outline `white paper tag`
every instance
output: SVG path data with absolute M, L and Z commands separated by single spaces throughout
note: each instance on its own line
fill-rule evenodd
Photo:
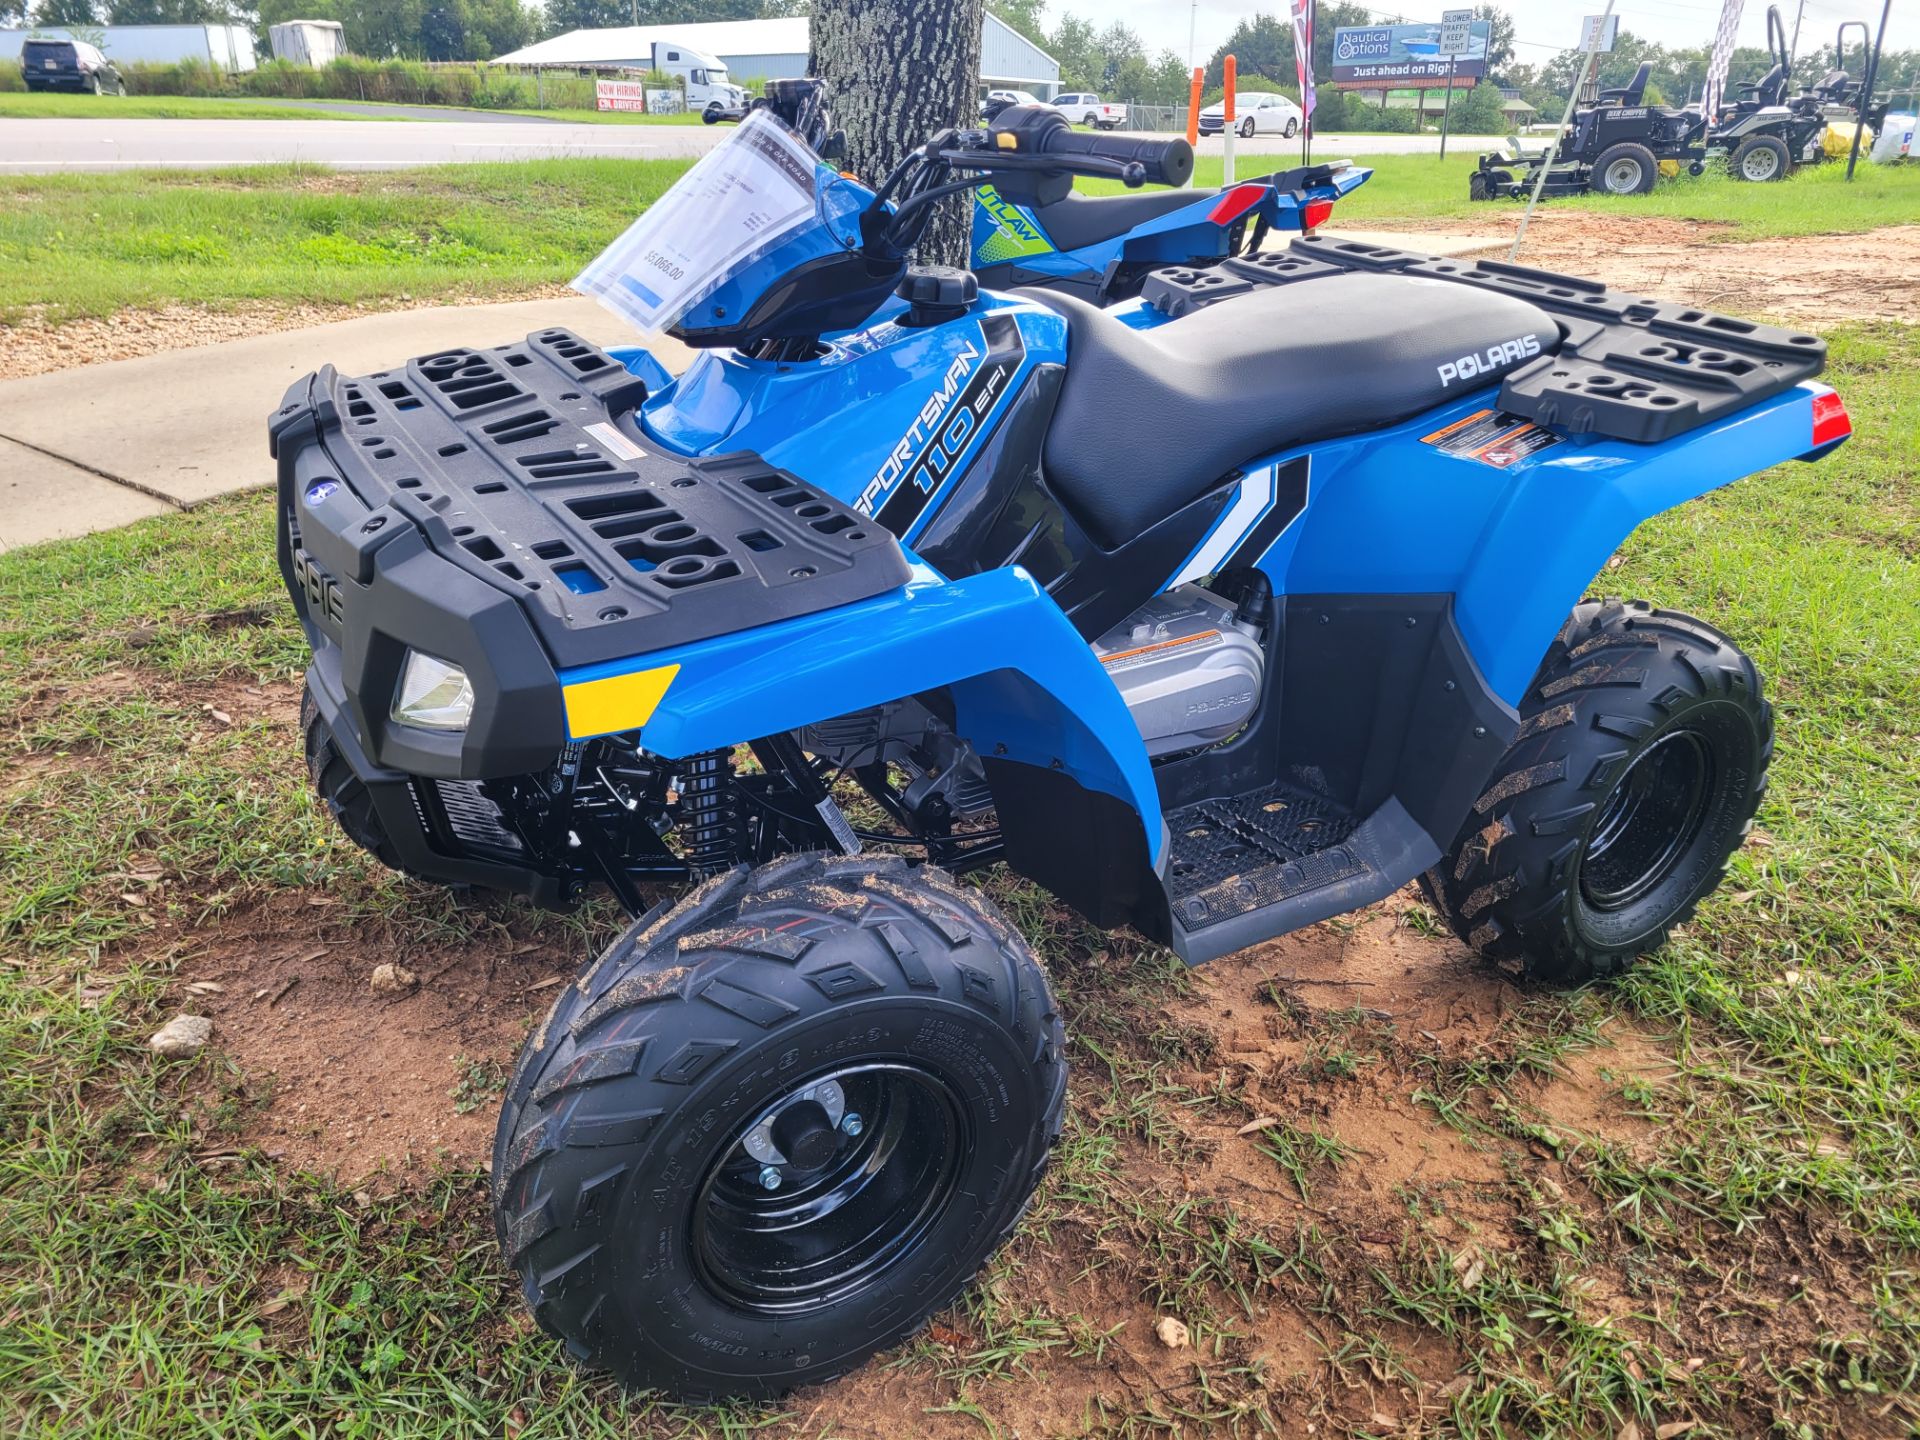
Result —
M 700 160 L 571 283 L 644 332 L 663 331 L 749 259 L 813 216 L 815 157 L 803 142 L 767 110 L 754 110 L 728 139 Z

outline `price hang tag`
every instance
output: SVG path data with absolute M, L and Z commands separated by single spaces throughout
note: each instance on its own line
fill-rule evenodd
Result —
M 754 110 L 729 138 L 699 161 L 574 280 L 572 287 L 591 296 L 643 332 L 663 332 L 742 265 L 815 215 L 815 157 L 806 145 L 767 110 Z

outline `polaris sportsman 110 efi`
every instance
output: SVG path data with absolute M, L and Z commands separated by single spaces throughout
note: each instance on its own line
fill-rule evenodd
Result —
M 1642 604 L 1582 599 L 1589 580 L 1642 519 L 1783 460 L 1818 458 L 1850 432 L 1817 338 L 1542 271 L 1315 239 L 1203 271 L 1163 270 L 1109 311 L 1046 289 L 1005 295 L 909 258 L 939 196 L 1051 174 L 1149 179 L 1186 160 L 1184 142 L 1075 134 L 1057 114 L 1015 107 L 981 130 L 941 132 L 874 191 L 816 159 L 774 114 L 758 110 L 581 279 L 701 351 L 677 380 L 640 349 L 606 352 L 559 328 L 492 350 L 452 349 L 354 380 L 326 369 L 295 384 L 274 420 L 281 565 L 313 653 L 305 715 L 311 776 L 349 836 L 400 871 L 564 904 L 601 882 L 640 918 L 553 1003 L 510 1079 L 491 1172 L 499 1239 L 537 1318 L 579 1359 L 680 1396 L 770 1395 L 836 1375 L 909 1335 L 955 1296 L 1019 1221 L 1062 1128 L 1066 1047 L 1047 979 L 1023 938 L 960 874 L 1001 861 L 1104 927 L 1129 926 L 1197 964 L 1381 899 L 1416 879 L 1465 942 L 1551 985 L 1611 975 L 1654 946 L 1717 884 L 1764 791 L 1773 731 L 1755 665 L 1706 622 Z

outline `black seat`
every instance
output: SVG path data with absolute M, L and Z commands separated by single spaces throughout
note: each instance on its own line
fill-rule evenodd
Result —
M 1613 103 L 1625 107 L 1635 107 L 1641 104 L 1651 71 L 1651 62 L 1643 61 L 1638 67 L 1632 79 L 1626 87 L 1601 91 L 1598 98 L 1601 103 Z
M 1049 482 L 1102 546 L 1114 547 L 1204 494 L 1230 472 L 1261 455 L 1305 442 L 1388 426 L 1493 381 L 1559 346 L 1561 334 L 1548 314 L 1518 298 L 1454 283 L 1390 274 L 1352 273 L 1266 288 L 1216 304 L 1151 330 L 1135 330 L 1088 303 L 1049 290 L 1028 293 L 1068 319 L 1068 367 L 1043 455 Z
M 1219 193 L 1216 189 L 1151 189 L 1122 195 L 1091 197 L 1072 192 L 1056 203 L 1035 208 L 1034 215 L 1059 250 L 1074 250 L 1122 235 L 1141 224 L 1188 205 L 1194 205 Z

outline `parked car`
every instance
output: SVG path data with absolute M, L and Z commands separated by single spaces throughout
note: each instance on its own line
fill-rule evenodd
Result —
M 1011 105 L 1034 105 L 1055 109 L 1054 103 L 1040 100 L 1029 92 L 1011 89 L 995 89 L 990 91 L 980 107 L 982 118 L 989 118 L 1001 109 Z
M 1104 101 L 1098 94 L 1081 92 L 1060 95 L 1050 103 L 1067 116 L 1070 122 L 1104 130 L 1118 129 L 1126 123 L 1129 111 L 1124 103 Z
M 1257 133 L 1275 133 L 1289 139 L 1297 135 L 1304 121 L 1303 112 L 1290 98 L 1273 92 L 1242 92 L 1235 98 L 1236 134 L 1249 139 Z M 1198 128 L 1201 135 L 1220 134 L 1224 128 L 1223 103 L 1216 102 L 1200 111 Z
M 91 44 L 74 40 L 29 38 L 24 43 L 20 54 L 23 76 L 28 91 L 90 91 L 95 94 L 126 95 L 125 81 L 115 65 Z

